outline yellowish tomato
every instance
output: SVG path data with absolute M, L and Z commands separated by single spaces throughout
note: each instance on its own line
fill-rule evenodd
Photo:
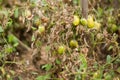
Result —
M 65 46 L 62 45 L 58 47 L 58 52 L 59 54 L 63 54 L 64 53 L 66 49 L 65 50 Z
M 38 32 L 41 34 L 45 32 L 45 27 L 41 25 L 40 25 L 38 29 Z
M 5 69 L 3 68 L 1 68 L 1 71 L 4 76 L 5 74 Z
M 93 29 L 100 30 L 101 24 L 96 21 L 95 20 Z
M 71 40 L 70 43 L 70 47 L 78 47 L 78 42 L 75 40 Z
M 80 21 L 80 20 L 79 16 L 75 15 L 74 16 L 73 25 L 75 26 L 79 25 Z
M 93 28 L 95 25 L 94 21 L 92 16 L 88 16 L 87 23 L 88 28 Z
M 111 32 L 115 32 L 119 29 L 118 28 L 116 24 L 112 24 L 111 28 Z
M 84 18 L 83 17 L 80 21 L 82 25 L 85 25 L 83 26 L 87 25 L 87 20 Z
M 100 77 L 100 71 L 98 71 L 93 74 L 93 79 L 96 79 Z

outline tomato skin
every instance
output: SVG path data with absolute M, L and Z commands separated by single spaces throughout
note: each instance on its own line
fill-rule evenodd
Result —
M 92 16 L 88 16 L 87 23 L 88 28 L 93 28 L 95 25 L 94 21 Z
M 40 25 L 38 29 L 38 32 L 41 34 L 45 32 L 45 27 Z
M 80 21 L 83 26 L 86 26 L 87 24 L 87 20 L 84 18 L 83 17 Z
M 118 29 L 117 25 L 113 24 L 112 24 L 111 28 L 111 32 L 116 32 Z
M 74 48 L 78 47 L 78 42 L 75 40 L 71 40 L 70 43 L 70 47 L 74 47 Z
M 63 54 L 64 53 L 66 49 L 65 50 L 65 46 L 62 46 L 62 45 L 58 47 L 58 54 Z
M 74 16 L 73 25 L 75 26 L 79 25 L 80 21 L 80 20 L 79 16 L 75 15 Z
M 96 21 L 95 20 L 93 29 L 100 30 L 101 26 L 102 25 L 98 22 Z

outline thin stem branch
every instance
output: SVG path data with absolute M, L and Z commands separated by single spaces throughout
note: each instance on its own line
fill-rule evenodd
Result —
M 88 13 L 88 0 L 81 0 L 82 13 L 82 16 L 87 19 Z

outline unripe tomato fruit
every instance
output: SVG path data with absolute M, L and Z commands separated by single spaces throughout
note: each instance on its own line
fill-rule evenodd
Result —
M 78 42 L 75 40 L 71 40 L 70 43 L 70 47 L 76 47 L 74 48 L 78 47 Z
M 93 28 L 95 26 L 94 21 L 92 16 L 88 16 L 87 23 L 88 28 Z
M 109 16 L 107 19 L 108 23 L 110 24 L 115 23 L 115 18 L 113 16 Z
M 59 54 L 63 54 L 64 53 L 66 49 L 65 50 L 65 46 L 62 45 L 58 47 L 58 52 Z
M 83 17 L 80 21 L 82 25 L 85 25 L 83 26 L 87 25 L 87 20 L 84 18 Z
M 80 21 L 80 20 L 79 16 L 75 15 L 74 16 L 73 25 L 75 26 L 79 25 Z
M 7 79 L 10 79 L 10 75 L 8 74 L 6 75 Z
M 112 24 L 111 28 L 111 32 L 116 32 L 118 29 L 117 25 L 113 24 Z
M 100 77 L 100 72 L 98 71 L 93 74 L 93 79 L 96 79 Z
M 38 32 L 41 34 L 45 32 L 45 27 L 41 25 L 40 25 L 38 29 Z
M 100 30 L 101 24 L 96 21 L 95 20 L 93 29 Z

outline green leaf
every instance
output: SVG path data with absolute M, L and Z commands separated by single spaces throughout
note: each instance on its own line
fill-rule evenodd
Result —
M 111 44 L 108 49 L 108 51 L 112 50 L 113 48 L 113 46 Z
M 2 26 L 0 26 L 0 33 L 4 32 L 4 29 L 3 31 Z
M 98 17 L 102 17 L 103 16 L 103 12 L 104 12 L 102 8 L 98 7 L 97 10 L 97 15 Z
M 109 74 L 108 74 L 105 76 L 105 80 L 112 80 L 112 76 Z
M 8 42 L 10 43 L 14 43 L 18 41 L 16 37 L 14 35 L 10 34 L 8 36 Z
M 20 44 L 17 42 L 12 45 L 15 47 L 16 47 Z
M 107 57 L 106 62 L 110 64 L 112 59 L 113 58 L 109 55 L 107 55 Z
M 94 33 L 90 33 L 91 35 L 91 42 L 94 43 L 95 41 L 95 37 Z
M 10 34 L 8 36 L 8 42 L 10 43 L 15 47 L 17 47 L 19 45 L 18 40 L 14 35 Z
M 50 46 L 46 46 L 46 50 L 47 52 L 50 51 L 51 47 Z
M 10 13 L 6 10 L 2 10 L 1 9 L 0 14 L 2 14 L 7 18 L 9 14 Z
M 56 59 L 56 64 L 61 64 L 61 61 L 58 59 Z
M 118 67 L 116 71 L 119 73 L 120 73 L 120 66 L 119 69 Z
M 30 0 L 30 2 L 36 4 L 37 2 L 37 0 Z
M 73 4 L 76 5 L 80 3 L 80 0 L 73 0 Z
M 35 36 L 33 34 L 32 37 L 31 41 L 35 41 Z
M 50 79 L 50 75 L 48 74 L 43 76 L 39 76 L 35 79 L 38 80 L 46 80 Z
M 10 18 L 6 25 L 9 29 L 12 25 L 14 23 L 12 22 L 14 21 Z
M 32 26 L 32 30 L 36 30 L 38 29 Z
M 0 0 L 0 5 L 3 1 L 4 0 Z
M 16 49 L 10 45 L 7 45 L 4 50 L 5 50 L 6 55 L 7 54 L 11 53 Z
M 87 68 L 87 61 L 85 55 L 84 56 L 81 52 L 80 57 L 81 58 L 79 58 L 82 64 L 80 66 L 80 70 L 86 70 Z
M 52 68 L 52 64 L 46 64 L 42 66 L 42 69 L 46 69 L 44 70 L 48 71 Z
M 14 17 L 17 18 L 18 18 L 19 14 L 19 11 L 17 7 L 14 12 Z
M 46 0 L 41 0 L 42 6 L 47 6 L 48 4 Z

